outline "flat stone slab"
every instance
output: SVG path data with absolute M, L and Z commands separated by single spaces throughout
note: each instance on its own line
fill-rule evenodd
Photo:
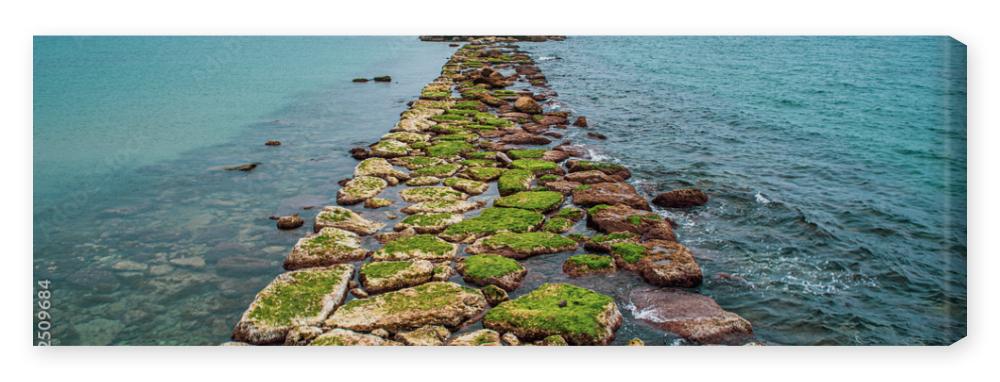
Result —
M 449 340 L 447 344 L 449 346 L 502 346 L 501 341 L 500 334 L 493 330 L 487 329 L 482 329 L 459 335 Z
M 234 328 L 233 339 L 257 345 L 283 343 L 286 335 L 293 326 L 318 326 L 345 299 L 349 282 L 353 276 L 354 266 L 349 264 L 341 264 L 329 267 L 307 269 L 288 272 L 279 275 L 257 295 Z
M 368 294 L 376 294 L 418 285 L 431 281 L 435 264 L 425 260 L 415 260 L 413 261 L 387 261 L 371 262 L 363 265 L 360 270 L 360 280 L 363 287 Z
M 455 163 L 447 163 L 443 164 L 424 167 L 412 171 L 411 175 L 416 176 L 428 176 L 440 178 L 446 178 L 454 175 L 463 167 L 459 164 Z
M 742 344 L 752 339 L 753 334 L 751 323 L 736 314 L 724 310 L 711 298 L 703 295 L 671 289 L 638 288 L 629 293 L 630 308 L 637 319 L 659 329 L 671 332 L 687 340 L 701 344 Z
M 604 172 L 597 170 L 590 170 L 586 171 L 572 172 L 565 176 L 565 180 L 582 184 L 608 183 L 611 182 L 619 182 L 620 180 L 604 173 Z
M 371 146 L 371 156 L 378 157 L 389 158 L 400 157 L 409 155 L 410 149 L 408 144 L 396 140 L 388 139 L 384 139 Z
M 553 174 L 560 175 L 564 172 L 557 163 L 538 159 L 519 159 L 511 162 L 510 166 L 514 169 L 518 169 L 530 171 L 535 175 Z
M 410 236 L 403 236 L 386 243 L 379 249 L 374 252 L 372 256 L 373 260 L 378 261 L 421 260 L 426 260 L 436 262 L 452 260 L 457 252 L 457 246 L 441 239 L 436 236 L 427 234 L 418 234 Z
M 497 207 L 518 208 L 541 212 L 548 212 L 556 209 L 563 203 L 564 199 L 561 193 L 553 191 L 524 191 L 499 198 L 493 203 Z
M 456 190 L 450 187 L 442 186 L 432 186 L 430 187 L 418 187 L 405 189 L 400 192 L 400 196 L 404 201 L 413 203 L 435 201 L 460 200 L 464 200 L 468 198 L 467 194 Z
M 331 265 L 362 260 L 366 257 L 367 251 L 361 247 L 361 240 L 357 235 L 351 232 L 335 228 L 323 228 L 318 234 L 300 238 L 284 261 L 284 268 L 290 270 Z
M 647 248 L 647 254 L 638 262 L 638 271 L 644 280 L 648 283 L 655 286 L 670 287 L 692 288 L 702 284 L 702 272 L 694 257 L 688 248 L 676 242 L 660 240 L 651 240 L 641 244 Z
M 489 311 L 483 319 L 483 325 L 487 328 L 500 332 L 511 332 L 522 341 L 531 341 L 540 340 L 553 335 L 559 335 L 572 345 L 604 345 L 613 340 L 615 333 L 622 321 L 622 316 L 613 298 L 584 288 L 562 283 L 548 283 L 529 293 L 518 298 L 504 302 Z
M 604 233 L 625 232 L 632 232 L 638 234 L 644 239 L 655 239 L 677 241 L 670 223 L 658 215 L 649 211 L 634 209 L 625 205 L 598 205 L 588 209 L 588 225 Z
M 466 248 L 466 252 L 472 254 L 483 254 L 492 253 L 516 259 L 522 259 L 538 255 L 572 251 L 576 249 L 578 245 L 576 241 L 557 234 L 546 232 L 529 232 L 519 233 L 503 232 L 478 240 L 470 246 Z
M 398 180 L 405 180 L 411 177 L 406 173 L 395 169 L 389 161 L 383 158 L 375 157 L 373 158 L 368 158 L 360 162 L 355 168 L 354 177 L 369 176 L 383 178 L 393 177 Z
M 397 346 L 402 345 L 401 343 L 385 339 L 374 335 L 356 332 L 339 328 L 335 328 L 317 337 L 310 342 L 308 346 Z
M 621 182 L 603 183 L 585 184 L 574 188 L 572 195 L 574 204 L 587 207 L 602 204 L 624 204 L 636 209 L 646 210 L 650 210 L 649 204 L 631 185 Z
M 571 173 L 596 170 L 616 178 L 619 181 L 623 181 L 631 177 L 630 171 L 625 167 L 621 165 L 613 163 L 583 160 L 570 160 L 566 162 L 566 167 L 569 173 Z
M 406 181 L 406 185 L 411 186 L 430 186 L 440 184 L 442 180 L 440 178 L 432 176 L 418 176 L 410 179 Z
M 439 346 L 444 345 L 451 333 L 448 329 L 443 326 L 437 325 L 428 325 L 409 331 L 396 333 L 394 338 L 406 345 L 411 346 Z
M 414 214 L 405 218 L 394 226 L 395 231 L 402 231 L 408 229 L 412 229 L 417 233 L 439 233 L 451 225 L 461 222 L 464 218 L 462 214 L 444 213 L 430 213 L 428 214 Z
M 479 195 L 487 191 L 489 187 L 488 183 L 470 179 L 452 177 L 444 180 L 444 184 L 447 186 L 470 195 Z
M 522 169 L 511 169 L 503 172 L 498 179 L 498 188 L 499 194 L 503 196 L 512 194 L 523 191 L 528 191 L 531 186 L 531 182 L 535 179 L 534 175 L 531 171 Z
M 342 188 L 338 190 L 337 199 L 337 203 L 343 205 L 350 205 L 357 204 L 377 195 L 388 186 L 388 182 L 384 179 L 376 177 L 366 176 L 360 176 L 352 179 L 345 184 Z
M 623 242 L 627 242 L 638 243 L 640 236 L 636 233 L 628 231 L 621 232 L 618 232 L 606 234 L 598 234 L 591 237 L 585 241 L 584 245 L 587 250 L 605 253 L 611 252 L 611 246 L 616 243 Z
M 478 290 L 467 288 L 455 283 L 447 282 L 430 282 L 415 287 L 389 292 L 364 299 L 352 300 L 338 309 L 325 322 L 327 326 L 367 332 L 379 328 L 394 332 L 410 330 L 429 325 L 439 325 L 451 328 L 458 327 L 463 323 L 482 315 L 488 305 L 484 296 Z
M 483 254 L 458 259 L 456 266 L 457 272 L 462 275 L 464 280 L 468 283 L 480 286 L 494 285 L 508 291 L 513 291 L 518 287 L 528 271 L 515 260 L 503 256 L 490 254 Z
M 489 167 L 467 167 L 462 173 L 461 175 L 470 179 L 484 182 L 498 179 L 505 171 L 504 169 Z
M 479 215 L 449 226 L 439 235 L 443 239 L 455 242 L 469 243 L 479 238 L 502 232 L 526 232 L 534 230 L 542 224 L 544 217 L 541 213 L 527 210 L 511 208 L 487 208 Z
M 337 206 L 326 206 L 316 216 L 314 222 L 314 231 L 318 232 L 324 228 L 331 227 L 349 231 L 363 236 L 372 234 L 383 228 L 385 224 L 366 219 L 355 212 L 345 208 Z
M 408 156 L 404 157 L 393 158 L 388 161 L 393 164 L 412 170 L 416 170 L 421 168 L 444 164 L 448 163 L 447 160 L 440 158 L 424 156 Z
M 616 272 L 615 260 L 611 256 L 588 254 L 570 256 L 563 264 L 562 271 L 571 277 L 578 277 L 603 274 L 611 274 Z
M 462 200 L 446 200 L 442 201 L 437 201 L 421 202 L 402 208 L 401 212 L 408 214 L 429 213 L 464 213 L 476 209 L 480 207 L 479 203 Z

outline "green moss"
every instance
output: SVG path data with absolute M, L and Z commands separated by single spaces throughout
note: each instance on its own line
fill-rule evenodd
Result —
M 470 130 L 474 130 L 481 133 L 487 131 L 497 130 L 497 126 L 486 125 L 480 124 L 470 124 L 465 126 L 466 128 Z
M 516 252 L 524 253 L 539 249 L 555 249 L 570 246 L 577 246 L 576 242 L 560 235 L 547 232 L 525 232 L 521 233 L 507 232 L 500 232 L 483 240 L 483 244 L 488 248 L 508 248 Z
M 437 122 L 442 122 L 463 121 L 467 121 L 468 119 L 465 115 L 450 114 L 442 114 L 438 115 L 428 118 L 431 120 Z
M 611 245 L 611 249 L 612 253 L 621 257 L 626 263 L 633 264 L 637 262 L 647 255 L 647 250 L 645 246 L 630 242 L 619 242 Z
M 484 318 L 484 325 L 492 328 L 496 324 L 524 328 L 530 331 L 564 335 L 568 338 L 592 338 L 602 335 L 603 326 L 599 320 L 608 305 L 614 303 L 611 297 L 576 286 L 558 283 L 560 284 L 544 284 L 537 289 L 519 298 L 502 303 L 488 312 Z
M 456 103 L 451 107 L 454 109 L 473 110 L 477 110 L 482 107 L 481 103 L 477 101 L 461 101 Z
M 430 128 L 431 131 L 439 134 L 456 134 L 466 132 L 465 128 L 457 125 L 451 124 L 439 124 L 431 127 Z
M 474 134 L 463 132 L 449 134 L 439 135 L 434 138 L 434 142 L 445 141 L 462 141 L 471 142 L 477 140 L 478 136 Z
M 318 234 L 307 238 L 302 244 L 302 248 L 308 251 L 314 250 L 347 251 L 353 250 L 357 248 L 357 238 L 347 231 L 331 228 L 326 228 L 321 230 Z
M 519 95 L 515 91 L 506 89 L 499 89 L 493 91 L 493 95 L 497 97 L 511 97 Z
M 324 297 L 332 292 L 332 288 L 342 281 L 341 276 L 348 264 L 335 267 L 315 270 L 301 271 L 290 274 L 292 281 L 287 283 L 277 283 L 268 291 L 264 293 L 249 315 L 250 319 L 276 326 L 290 325 L 294 319 L 299 318 L 316 316 L 322 310 Z
M 619 241 L 625 241 L 632 240 L 638 238 L 638 234 L 631 232 L 618 232 L 607 234 L 601 234 L 595 235 L 588 240 L 598 244 L 603 243 Z
M 495 179 L 501 176 L 505 172 L 503 169 L 491 167 L 470 167 L 465 170 L 465 174 L 469 177 L 476 180 L 481 181 L 487 181 Z
M 422 176 L 445 177 L 450 176 L 457 172 L 462 167 L 458 164 L 447 163 L 447 164 L 436 165 L 424 167 L 413 171 L 410 175 L 417 176 Z
M 576 255 L 569 257 L 566 262 L 576 266 L 584 267 L 591 270 L 599 270 L 611 268 L 613 265 L 613 259 L 608 256 L 589 254 L 584 254 L 580 255 Z
M 491 278 L 498 278 L 513 273 L 522 271 L 524 268 L 515 260 L 503 256 L 487 254 L 485 255 L 478 255 L 470 256 L 465 259 L 465 264 L 464 275 L 468 276 L 473 279 L 481 280 Z
M 557 217 L 553 217 L 546 221 L 542 228 L 543 231 L 555 233 L 560 233 L 568 231 L 574 224 L 571 220 L 563 218 Z
M 426 149 L 426 150 L 430 156 L 437 157 L 450 157 L 459 155 L 465 152 L 474 151 L 475 147 L 468 142 L 460 141 L 445 141 L 434 144 Z
M 418 234 L 420 235 L 407 236 L 401 237 L 387 243 L 383 247 L 380 251 L 390 254 L 405 253 L 412 253 L 417 251 L 437 255 L 444 255 L 454 250 L 454 246 L 444 241 L 433 235 L 427 234 Z
M 429 140 L 428 135 L 411 132 L 393 132 L 387 134 L 382 137 L 384 139 L 389 139 L 412 144 L 412 143 L 423 142 Z
M 546 337 L 542 341 L 541 339 L 540 345 L 545 346 L 568 346 L 568 344 L 562 336 L 558 335 L 553 335 Z
M 375 190 L 379 190 L 387 186 L 386 181 L 380 178 L 368 176 L 361 176 L 353 179 L 344 187 L 340 190 L 349 195 L 356 197 L 368 195 L 371 192 Z
M 406 157 L 395 158 L 393 161 L 398 164 L 409 169 L 413 170 L 425 167 L 443 164 L 446 163 L 443 159 L 423 156 L 408 156 Z
M 539 213 L 522 209 L 504 208 L 487 208 L 478 216 L 464 220 L 445 229 L 444 235 L 449 236 L 458 236 L 467 234 L 488 235 L 503 231 L 516 232 L 525 232 L 530 230 L 542 223 L 544 216 Z
M 522 191 L 526 191 L 530 189 L 531 181 L 533 180 L 534 176 L 531 171 L 520 169 L 512 169 L 503 172 L 498 181 L 498 188 L 501 195 L 507 195 Z
M 476 115 L 478 111 L 473 109 L 452 108 L 445 111 L 446 116 L 447 115 L 473 116 Z
M 349 220 L 352 215 L 351 211 L 344 208 L 334 208 L 321 211 L 317 216 L 318 220 L 322 222 L 334 223 Z
M 478 290 L 462 287 L 457 284 L 446 282 L 430 282 L 415 287 L 386 293 L 364 299 L 353 300 L 343 305 L 340 309 L 347 313 L 370 304 L 380 304 L 385 313 L 392 314 L 403 312 L 419 312 L 443 308 L 453 304 L 457 298 L 461 297 L 464 291 L 479 294 Z
M 418 187 L 405 189 L 400 192 L 400 196 L 405 200 L 409 202 L 418 202 L 438 200 L 460 200 L 465 198 L 466 194 L 449 187 L 437 186 L 431 186 L 427 187 Z
M 581 185 L 580 185 L 574 188 L 573 191 L 585 191 L 590 189 L 591 187 L 591 185 L 585 184 Z
M 513 150 L 510 150 L 506 153 L 513 159 L 537 159 L 542 158 L 546 150 L 542 149 L 517 149 Z
M 476 121 L 480 124 L 489 126 L 502 127 L 509 127 L 513 125 L 513 123 L 507 119 L 499 118 L 491 115 L 487 116 L 480 115 L 476 117 Z
M 519 208 L 537 211 L 546 211 L 551 210 L 559 206 L 563 201 L 563 196 L 561 193 L 552 191 L 523 191 L 507 196 L 501 197 L 494 202 L 494 206 L 501 207 Z
M 567 207 L 558 211 L 554 216 L 555 217 L 564 218 L 573 221 L 577 221 L 583 218 L 584 212 L 582 209 L 573 207 Z
M 431 227 L 440 225 L 443 222 L 451 218 L 453 214 L 449 213 L 431 213 L 427 214 L 417 214 L 411 215 L 402 220 L 401 223 L 419 227 Z
M 561 179 L 561 177 L 557 175 L 551 174 L 546 174 L 538 178 L 539 181 L 543 182 L 556 181 L 560 179 Z
M 449 98 L 451 94 L 450 92 L 442 91 L 423 91 L 420 95 L 421 99 L 436 100 L 440 100 Z
M 408 261 L 382 261 L 378 262 L 372 262 L 362 265 L 360 272 L 368 279 L 380 279 L 390 277 L 412 266 L 413 263 Z
M 657 215 L 653 214 L 634 214 L 636 215 L 631 215 L 626 218 L 627 222 L 635 226 L 640 226 L 643 221 L 656 222 L 663 220 Z
M 473 180 L 461 178 L 452 178 L 448 178 L 444 180 L 444 185 L 468 192 L 477 193 L 475 192 L 485 191 L 486 184 L 485 183 Z
M 497 161 L 486 159 L 466 159 L 459 163 L 468 167 L 497 167 L 498 165 Z
M 555 162 L 533 159 L 518 159 L 511 162 L 511 167 L 517 169 L 521 169 L 530 171 L 535 174 L 540 174 L 554 171 L 559 167 Z
M 599 204 L 589 208 L 587 211 L 588 215 L 593 216 L 597 215 L 599 212 L 603 210 L 612 207 L 609 205 L 603 204 Z
M 626 169 L 622 165 L 606 162 L 602 162 L 582 160 L 577 160 L 574 165 L 574 168 L 578 171 L 599 170 L 605 172 L 612 172 Z
M 476 151 L 478 152 L 473 152 L 466 154 L 466 158 L 474 160 L 490 160 L 492 161 L 496 159 L 497 155 L 496 151 Z

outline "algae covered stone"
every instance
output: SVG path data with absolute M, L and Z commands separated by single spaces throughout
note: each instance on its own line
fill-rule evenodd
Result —
M 302 238 L 298 241 L 284 261 L 284 268 L 290 270 L 312 267 L 325 266 L 362 260 L 366 257 L 367 251 L 362 248 L 360 238 L 354 233 L 340 229 L 327 227 L 321 230 L 318 234 Z
M 592 251 L 603 252 L 611 252 L 611 246 L 616 243 L 627 242 L 637 243 L 639 239 L 639 235 L 633 232 L 624 231 L 605 234 L 598 234 L 588 238 L 585 244 L 585 248 Z
M 538 159 L 542 158 L 546 150 L 542 149 L 516 149 L 514 150 L 509 150 L 507 153 L 511 158 L 516 159 Z
M 416 170 L 421 168 L 439 165 L 448 163 L 445 159 L 425 156 L 408 156 L 404 157 L 394 158 L 389 161 L 392 163 L 404 167 L 410 170 Z
M 444 178 L 449 177 L 455 174 L 460 170 L 462 166 L 454 163 L 447 163 L 444 164 L 429 166 L 414 170 L 410 175 L 417 176 L 430 176 L 440 178 Z
M 383 178 L 392 177 L 398 179 L 408 179 L 409 175 L 404 172 L 395 169 L 390 162 L 383 158 L 377 157 L 362 160 L 355 168 L 354 173 L 355 177 L 368 176 Z
M 480 215 L 450 226 L 442 232 L 441 237 L 447 240 L 455 242 L 470 242 L 478 238 L 501 232 L 526 232 L 534 230 L 543 222 L 544 216 L 537 212 L 526 210 L 510 208 L 486 208 Z
M 385 226 L 385 224 L 369 220 L 351 210 L 337 206 L 326 206 L 316 216 L 314 222 L 314 229 L 317 233 L 324 228 L 331 227 L 349 231 L 363 236 L 373 234 Z
M 648 255 L 648 248 L 642 245 L 634 242 L 619 242 L 611 245 L 611 252 L 617 266 L 620 268 L 630 271 L 637 271 L 639 266 L 639 262 Z
M 504 169 L 492 167 L 468 167 L 463 171 L 462 175 L 470 179 L 481 181 L 491 181 L 500 178 L 505 171 Z
M 551 174 L 561 174 L 562 172 L 557 163 L 536 159 L 520 159 L 512 161 L 511 165 L 512 168 L 530 171 L 536 175 Z
M 395 335 L 395 339 L 409 346 L 437 346 L 444 345 L 446 340 L 451 334 L 449 330 L 443 326 L 437 325 L 427 325 L 411 331 L 400 332 Z
M 490 284 L 480 288 L 481 293 L 482 292 L 490 306 L 495 306 L 502 302 L 507 301 L 509 298 L 507 291 L 495 285 Z
M 475 146 L 465 141 L 441 141 L 427 148 L 426 151 L 430 156 L 440 158 L 455 157 L 468 152 L 475 151 Z
M 400 191 L 400 197 L 404 200 L 412 203 L 432 201 L 457 200 L 465 200 L 469 195 L 446 186 L 432 186 L 430 187 L 422 187 L 410 188 Z
M 399 231 L 411 228 L 417 233 L 439 233 L 451 225 L 461 222 L 463 219 L 463 215 L 450 213 L 430 213 L 426 214 L 414 214 L 407 217 L 395 225 L 394 230 Z
M 523 191 L 514 194 L 502 197 L 496 200 L 494 205 L 498 207 L 519 208 L 542 212 L 547 212 L 557 208 L 563 203 L 563 194 L 551 191 Z
M 409 154 L 410 148 L 406 143 L 390 139 L 384 139 L 371 146 L 371 155 L 378 157 L 389 158 L 405 156 Z
M 444 184 L 455 189 L 470 195 L 479 195 L 487 191 L 489 184 L 475 180 L 452 177 L 452 178 L 445 179 Z
M 490 254 L 482 254 L 460 259 L 456 264 L 457 272 L 461 274 L 466 282 L 480 286 L 493 285 L 497 286 L 507 291 L 513 291 L 518 287 L 528 271 L 515 260 L 502 256 Z
M 338 191 L 337 198 L 338 204 L 345 205 L 351 205 L 359 203 L 367 199 L 375 196 L 388 186 L 388 182 L 381 178 L 369 176 L 360 176 L 354 178 L 349 181 Z
M 647 283 L 657 286 L 690 288 L 700 285 L 702 281 L 702 273 L 691 252 L 684 246 L 676 242 L 660 240 L 651 240 L 643 243 L 647 250 L 646 255 L 639 262 L 637 267 L 640 274 Z
M 531 171 L 520 169 L 512 169 L 504 171 L 499 177 L 498 182 L 498 190 L 501 195 L 509 195 L 518 192 L 530 190 L 531 183 L 534 179 L 534 175 Z
M 559 217 L 553 217 L 546 220 L 542 227 L 542 231 L 554 233 L 564 233 L 569 231 L 574 226 L 574 222 L 568 219 Z
M 389 206 L 393 204 L 392 200 L 377 197 L 373 197 L 365 200 L 364 205 L 365 208 L 375 209 Z
M 501 346 L 501 341 L 500 334 L 493 330 L 487 329 L 478 330 L 457 336 L 448 341 L 448 346 Z
M 381 248 L 374 252 L 372 256 L 375 261 L 387 261 L 420 259 L 432 261 L 449 261 L 454 257 L 457 251 L 457 246 L 447 242 L 433 235 L 427 234 L 419 234 L 417 235 L 399 237 L 387 243 Z
M 277 277 L 259 293 L 236 325 L 233 335 L 234 340 L 255 344 L 265 344 L 282 343 L 290 329 L 297 326 L 317 326 L 345 299 L 349 282 L 353 276 L 354 266 L 349 264 L 341 264 L 329 267 L 305 269 L 283 273 Z
M 416 260 L 412 261 L 387 261 L 371 262 L 363 265 L 360 270 L 360 281 L 367 293 L 375 294 L 418 285 L 430 281 L 433 274 L 434 265 L 430 262 L 425 260 Z
M 523 341 L 539 340 L 554 335 L 562 336 L 568 343 L 576 345 L 602 345 L 610 342 L 622 321 L 621 313 L 611 297 L 583 288 L 563 283 L 548 283 L 523 296 L 500 304 L 488 312 L 483 320 L 484 327 L 501 332 L 511 332 Z
M 403 208 L 401 211 L 407 214 L 432 213 L 461 213 L 473 210 L 480 207 L 478 203 L 462 200 L 440 200 L 436 201 L 421 202 Z
M 406 185 L 411 186 L 427 186 L 436 185 L 440 183 L 441 179 L 437 177 L 431 176 L 417 176 L 407 180 Z
M 516 259 L 522 259 L 537 255 L 571 251 L 577 248 L 578 242 L 560 235 L 547 232 L 526 232 L 522 233 L 502 232 L 489 237 L 480 239 L 470 246 L 466 248 L 466 252 L 473 254 L 493 253 Z
M 612 257 L 604 255 L 584 254 L 569 257 L 563 264 L 563 272 L 572 277 L 578 277 L 597 274 L 603 274 L 614 273 L 616 270 L 614 259 Z
M 361 333 L 343 329 L 335 328 L 317 337 L 310 342 L 308 346 L 396 346 L 401 345 L 400 343 L 382 338 L 371 334 Z
M 385 293 L 364 299 L 350 301 L 335 311 L 325 323 L 328 326 L 360 331 L 369 331 L 380 328 L 393 332 L 415 329 L 427 325 L 440 325 L 452 328 L 481 315 L 489 305 L 480 291 L 449 282 L 430 282 L 418 286 Z
M 616 178 L 617 180 L 622 181 L 630 178 L 631 174 L 629 170 L 623 166 L 615 163 L 580 160 L 570 160 L 566 162 L 567 169 L 570 173 L 586 171 L 599 171 Z

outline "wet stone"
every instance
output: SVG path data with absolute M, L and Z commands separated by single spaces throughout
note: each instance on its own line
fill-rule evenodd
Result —
M 388 186 L 388 182 L 381 178 L 366 176 L 361 176 L 350 180 L 338 191 L 337 198 L 338 204 L 345 205 L 351 205 L 360 203 L 367 199 L 375 196 Z
M 441 233 L 440 237 L 448 241 L 468 243 L 478 238 L 501 232 L 527 232 L 535 229 L 544 221 L 544 216 L 537 212 L 527 210 L 510 208 L 487 208 L 479 215 L 449 226 Z
M 459 335 L 447 341 L 449 346 L 501 346 L 500 334 L 495 331 L 487 329 L 482 329 Z
M 365 218 L 351 210 L 337 206 L 326 206 L 316 216 L 314 222 L 314 230 L 318 233 L 321 229 L 329 227 L 336 228 L 352 232 L 363 236 L 373 234 L 385 226 L 383 223 L 379 223 Z
M 444 345 L 451 333 L 446 327 L 438 325 L 427 325 L 411 331 L 400 332 L 395 335 L 395 339 L 409 346 L 439 346 Z
M 439 233 L 451 225 L 459 223 L 463 220 L 463 215 L 459 214 L 445 213 L 432 213 L 428 214 L 414 214 L 407 217 L 395 225 L 394 229 L 398 231 L 408 229 L 412 229 L 417 233 Z
M 375 251 L 372 256 L 375 261 L 415 260 L 419 259 L 437 262 L 440 261 L 450 261 L 455 255 L 457 251 L 457 246 L 447 242 L 433 235 L 425 234 L 420 234 L 416 235 L 400 237 L 384 244 L 381 248 Z
M 518 287 L 528 271 L 515 260 L 502 256 L 490 254 L 482 254 L 459 259 L 456 263 L 456 269 L 467 283 L 481 286 L 494 285 L 508 291 L 513 291 Z
M 421 187 L 404 189 L 400 193 L 400 197 L 405 201 L 413 203 L 435 201 L 458 200 L 464 200 L 468 198 L 467 194 L 448 187 L 438 186 L 433 186 L 429 187 Z
M 563 272 L 572 277 L 578 277 L 601 274 L 610 274 L 616 271 L 615 261 L 611 256 L 587 254 L 570 256 L 563 264 Z
M 578 245 L 576 241 L 559 235 L 547 232 L 533 232 L 517 233 L 503 232 L 492 236 L 480 239 L 466 248 L 466 252 L 472 254 L 481 254 L 492 253 L 516 259 L 522 259 L 538 255 L 572 251 L 576 249 Z
M 335 312 L 325 323 L 329 326 L 361 331 L 369 331 L 380 328 L 393 332 L 410 330 L 427 325 L 438 325 L 454 328 L 469 320 L 481 315 L 488 305 L 483 295 L 477 290 L 463 287 L 457 284 L 448 282 L 430 282 L 418 286 L 385 293 L 364 299 L 350 301 Z
M 568 343 L 576 345 L 600 345 L 609 343 L 614 337 L 615 332 L 621 324 L 622 316 L 612 297 L 569 284 L 544 284 L 534 291 L 515 299 L 500 304 L 488 312 L 482 321 L 485 327 L 501 332 L 511 332 L 523 341 L 535 341 L 554 335 L 562 336 Z
M 317 337 L 310 342 L 308 346 L 397 346 L 402 344 L 397 342 L 385 339 L 381 337 L 370 334 L 361 333 L 337 328 L 329 331 Z
M 327 266 L 335 264 L 352 262 L 364 259 L 367 253 L 361 246 L 360 238 L 354 233 L 340 229 L 328 227 L 321 230 L 318 234 L 301 238 L 284 261 L 284 268 L 291 270 L 312 267 Z
M 389 261 L 371 262 L 363 265 L 360 270 L 360 277 L 361 283 L 368 294 L 375 294 L 415 286 L 430 281 L 433 274 L 434 265 L 430 262 L 425 260 L 416 260 L 414 261 Z

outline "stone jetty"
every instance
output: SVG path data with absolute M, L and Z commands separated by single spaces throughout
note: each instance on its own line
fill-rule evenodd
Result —
M 311 232 L 290 248 L 281 274 L 256 296 L 235 326 L 233 340 L 253 345 L 440 345 L 473 346 L 644 344 L 651 341 L 616 337 L 629 309 L 634 323 L 694 344 L 742 344 L 754 341 L 750 323 L 695 290 L 703 281 L 696 253 L 677 241 L 672 222 L 650 207 L 695 208 L 708 200 L 702 191 L 681 190 L 662 195 L 651 202 L 628 181 L 633 174 L 622 164 L 589 160 L 586 148 L 561 139 L 565 130 L 599 125 L 600 116 L 579 116 L 550 107 L 556 96 L 536 63 L 516 44 L 564 40 L 559 36 L 420 36 L 421 40 L 459 46 L 435 80 L 427 84 L 394 126 L 370 146 L 350 148 L 350 155 L 359 161 L 352 176 L 329 194 L 337 202 L 319 209 Z M 560 275 L 529 291 L 521 283 L 534 272 L 526 259 L 547 256 L 565 259 Z M 582 286 L 581 279 L 629 277 L 636 287 L 611 296 Z

